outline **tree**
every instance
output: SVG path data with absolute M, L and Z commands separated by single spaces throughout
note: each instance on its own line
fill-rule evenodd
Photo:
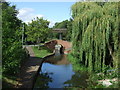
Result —
M 67 32 L 62 34 L 63 39 L 66 40 L 70 41 L 71 40 L 72 28 L 72 19 L 68 20 L 65 20 L 61 22 L 57 23 L 59 22 L 55 23 L 55 26 L 53 26 L 53 30 L 55 28 L 63 29 L 61 28 L 66 28 L 67 30 Z M 55 37 L 59 37 L 59 34 L 58 33 L 54 33 L 53 36 Z
M 66 39 L 69 41 L 71 41 L 72 31 L 72 25 L 73 21 L 70 17 L 70 19 L 67 24 L 67 32 Z
M 18 72 L 19 72 L 20 64 L 21 66 L 21 61 L 24 60 L 25 56 L 26 58 L 26 54 L 25 50 L 22 49 L 21 36 L 21 32 L 20 28 L 22 27 L 20 27 L 22 23 L 20 22 L 22 21 L 17 18 L 18 11 L 15 8 L 15 6 L 10 6 L 10 4 L 6 2 L 3 2 L 2 5 L 2 62 L 3 70 L 3 74 L 12 74 L 12 75 Z
M 58 22 L 54 24 L 56 25 L 52 27 L 55 28 L 67 28 L 67 26 L 68 20 L 64 20 L 64 21 L 58 23 Z
M 82 64 L 90 69 L 90 71 L 105 71 L 103 70 L 107 67 L 111 67 L 118 68 L 118 58 L 120 47 L 119 49 L 119 44 L 120 42 L 118 38 L 119 34 L 118 23 L 119 23 L 118 18 L 118 3 L 109 2 L 107 3 L 103 3 L 85 2 L 81 2 L 83 3 L 77 2 L 72 7 L 72 16 L 74 20 L 73 21 L 72 40 L 73 47 L 73 51 L 72 55 L 78 59 L 76 62 L 77 65 L 77 63 Z
M 42 19 L 44 18 L 39 18 L 37 17 L 35 21 L 35 19 L 31 21 L 33 22 L 29 23 L 28 22 L 27 30 L 26 35 L 27 33 L 27 41 L 29 41 L 39 43 L 42 41 L 44 42 L 47 38 L 47 35 L 50 31 L 49 27 L 48 29 L 49 23 L 49 21 Z

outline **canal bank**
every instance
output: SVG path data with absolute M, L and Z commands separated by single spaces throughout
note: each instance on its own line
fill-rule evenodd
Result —
M 88 76 L 86 72 L 75 72 L 73 69 L 72 65 L 69 61 L 67 57 L 67 55 L 63 54 L 59 55 L 54 55 L 47 58 L 45 60 L 42 65 L 41 69 L 37 77 L 34 87 L 34 89 L 41 88 L 47 88 L 45 89 L 54 88 L 74 88 L 72 87 L 76 88 L 74 87 L 82 88 L 86 88 L 88 85 L 87 81 L 88 77 Z
M 29 52 L 30 56 L 28 60 L 23 64 L 21 69 L 20 70 L 19 77 L 18 81 L 21 82 L 15 87 L 20 88 L 28 88 L 32 90 L 34 83 L 36 78 L 35 78 L 40 70 L 42 65 L 42 63 L 45 59 L 46 58 L 52 55 L 55 55 L 53 53 L 42 58 L 36 57 L 34 52 L 31 46 L 27 46 L 25 47 Z
M 42 88 L 47 88 L 45 89 L 54 88 L 100 88 L 100 87 L 102 88 L 113 87 L 111 88 L 116 87 L 118 79 L 116 78 L 112 79 L 108 79 L 102 80 L 104 76 L 104 78 L 105 78 L 104 74 L 102 73 L 98 73 L 96 77 L 96 74 L 93 74 L 88 71 L 82 70 L 82 69 L 78 71 L 74 70 L 74 65 L 70 63 L 69 58 L 68 60 L 67 55 L 64 54 L 58 55 L 55 54 L 55 55 L 49 57 L 45 59 L 43 63 L 42 64 L 41 71 L 40 69 L 36 77 L 36 82 L 35 82 L 33 90 L 34 90 Z M 103 74 L 103 76 L 101 75 L 102 74 Z

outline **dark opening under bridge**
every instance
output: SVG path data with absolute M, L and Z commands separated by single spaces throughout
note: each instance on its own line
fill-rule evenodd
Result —
M 59 29 L 61 28 L 56 28 L 52 30 L 52 32 L 57 33 L 59 33 L 59 39 L 62 39 L 62 33 L 66 33 L 67 29 L 65 28 L 63 28 Z

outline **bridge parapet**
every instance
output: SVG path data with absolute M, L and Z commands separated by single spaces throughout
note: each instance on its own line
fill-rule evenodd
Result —
M 68 30 L 65 28 L 59 29 L 55 28 L 57 29 L 53 29 L 52 32 L 59 33 L 64 33 Z
M 45 46 L 52 50 L 53 52 L 55 49 L 55 45 L 59 44 L 63 46 L 63 51 L 65 51 L 65 53 L 69 53 L 71 50 L 72 45 L 71 42 L 66 41 L 62 40 L 54 40 L 50 41 L 46 43 L 45 42 Z

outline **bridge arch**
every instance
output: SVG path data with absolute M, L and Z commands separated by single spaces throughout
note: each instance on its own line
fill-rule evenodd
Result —
M 44 45 L 53 51 L 55 50 L 55 45 L 59 44 L 60 45 L 62 46 L 61 52 L 65 53 L 66 54 L 70 52 L 72 47 L 72 46 L 71 42 L 66 41 L 62 40 L 52 40 L 50 41 L 45 43 Z

